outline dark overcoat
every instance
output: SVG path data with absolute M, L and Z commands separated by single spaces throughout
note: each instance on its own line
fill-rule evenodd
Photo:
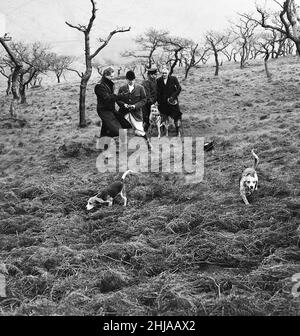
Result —
M 176 76 L 168 76 L 166 84 L 164 82 L 163 77 L 159 77 L 157 80 L 157 98 L 158 106 L 160 113 L 170 116 L 175 119 L 175 120 L 180 118 L 182 113 L 180 112 L 179 103 L 176 105 L 170 105 L 168 102 L 168 98 L 178 99 L 178 97 L 181 91 L 181 87 Z
M 121 96 L 121 98 L 117 100 L 117 105 L 118 104 L 120 108 L 119 113 L 122 115 L 126 115 L 129 111 L 137 121 L 143 121 L 143 117 L 142 110 L 143 107 L 146 103 L 147 99 L 144 87 L 141 85 L 135 83 L 132 92 L 129 92 L 129 88 L 128 84 L 124 85 L 120 87 L 118 92 L 118 96 Z M 132 105 L 136 105 L 134 110 L 129 110 L 125 108 L 124 104 Z
M 143 81 L 142 84 L 145 90 L 147 98 L 147 104 L 151 105 L 155 103 L 157 100 L 157 84 L 155 79 L 153 80 L 149 78 Z
M 95 87 L 94 91 L 97 97 L 97 112 L 102 121 L 102 125 L 101 132 L 100 136 L 109 136 L 114 137 L 119 135 L 119 130 L 126 127 L 127 122 L 118 114 L 115 108 L 115 104 L 117 100 L 118 96 L 114 92 L 114 83 L 106 77 L 102 77 L 101 81 Z

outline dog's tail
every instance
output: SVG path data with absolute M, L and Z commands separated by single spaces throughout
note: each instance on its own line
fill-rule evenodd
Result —
M 255 171 L 259 163 L 259 158 L 255 153 L 253 148 L 251 152 L 254 157 L 254 164 L 253 169 L 254 167 Z
M 123 181 L 129 173 L 133 173 L 133 171 L 131 170 L 127 170 L 127 171 L 123 173 L 122 178 Z

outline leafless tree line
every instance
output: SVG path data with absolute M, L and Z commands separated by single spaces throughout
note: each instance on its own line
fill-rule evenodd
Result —
M 296 51 L 300 55 L 300 11 L 295 0 L 287 0 L 281 1 L 273 0 L 279 6 L 277 11 L 272 12 L 256 5 L 256 13 L 240 13 L 235 21 L 230 23 L 229 27 L 223 31 L 207 31 L 201 38 L 201 42 L 195 42 L 191 40 L 170 35 L 170 32 L 157 30 L 153 28 L 149 29 L 142 35 L 136 37 L 135 42 L 137 46 L 135 51 L 127 50 L 120 55 L 133 59 L 132 66 L 140 65 L 141 73 L 144 77 L 146 72 L 154 63 L 159 70 L 163 63 L 169 65 L 171 74 L 176 66 L 180 66 L 184 67 L 185 73 L 184 78 L 186 79 L 191 69 L 207 63 L 210 58 L 214 59 L 215 65 L 215 74 L 217 77 L 223 59 L 239 63 L 241 70 L 246 66 L 248 61 L 260 57 L 264 58 L 267 76 L 270 77 L 270 72 L 268 71 L 267 62 L 270 58 L 276 58 L 293 54 Z
M 231 22 L 228 28 L 222 31 L 207 31 L 198 42 L 181 37 L 171 35 L 168 31 L 151 28 L 135 38 L 136 47 L 135 51 L 127 50 L 123 52 L 122 56 L 131 60 L 128 64 L 129 68 L 134 69 L 138 68 L 142 76 L 154 65 L 160 70 L 163 65 L 169 65 L 171 75 L 176 67 L 184 68 L 184 80 L 188 77 L 191 70 L 207 63 L 209 59 L 213 59 L 215 63 L 215 75 L 218 75 L 223 59 L 238 63 L 242 70 L 250 60 L 262 57 L 264 61 L 267 77 L 271 77 L 268 67 L 268 59 L 290 55 L 296 52 L 300 56 L 300 10 L 295 0 L 273 0 L 278 6 L 278 10 L 273 12 L 256 5 L 256 13 L 240 13 L 235 21 Z M 111 31 L 106 38 L 98 37 L 97 46 L 92 50 L 90 36 L 96 18 L 97 8 L 94 0 L 90 0 L 91 6 L 91 14 L 87 24 L 73 24 L 67 21 L 65 23 L 69 27 L 83 33 L 85 71 L 81 72 L 72 66 L 76 58 L 70 56 L 58 55 L 52 52 L 48 46 L 38 42 L 30 44 L 21 42 L 14 42 L 0 37 L 0 43 L 4 48 L 2 56 L 0 53 L 0 73 L 7 78 L 7 94 L 12 93 L 14 101 L 26 102 L 26 90 L 29 85 L 41 85 L 42 76 L 51 71 L 55 73 L 58 83 L 66 71 L 73 71 L 80 77 L 79 109 L 79 127 L 87 126 L 85 115 L 85 100 L 87 85 L 94 68 L 102 75 L 103 64 L 95 61 L 95 57 L 107 46 L 114 35 L 130 31 L 131 28 L 117 28 Z
M 74 61 L 75 57 L 59 55 L 51 51 L 49 47 L 40 42 L 31 43 L 17 42 L 6 43 L 6 41 L 0 40 L 8 52 L 0 57 L 0 74 L 7 78 L 7 85 L 6 94 L 8 95 L 12 93 L 14 99 L 18 100 L 20 97 L 20 103 L 26 103 L 26 90 L 29 85 L 34 86 L 41 85 L 42 79 L 41 75 L 44 75 L 51 71 L 55 73 L 58 83 L 60 83 L 60 78 L 71 65 Z
M 170 66 L 170 73 L 172 74 L 176 66 L 184 67 L 185 71 L 185 78 L 187 78 L 189 71 L 200 63 L 206 63 L 208 56 L 208 50 L 200 46 L 200 44 L 188 39 L 176 36 L 172 36 L 168 31 L 150 28 L 143 34 L 136 37 L 135 42 L 137 46 L 137 50 L 133 51 L 127 50 L 121 53 L 121 56 L 135 60 L 130 64 L 132 67 L 140 65 L 141 74 L 144 78 L 146 71 L 155 65 L 160 71 L 163 64 Z

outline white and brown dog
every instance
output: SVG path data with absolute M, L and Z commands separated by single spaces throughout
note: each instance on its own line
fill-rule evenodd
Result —
M 166 130 L 166 136 L 168 136 L 169 124 L 169 120 L 167 116 L 162 116 L 159 112 L 158 108 L 156 104 L 152 104 L 154 105 L 151 105 L 151 109 L 149 119 L 150 126 L 149 127 L 149 131 L 151 135 L 153 128 L 157 127 L 158 133 L 158 138 L 162 137 L 161 136 L 161 127 L 164 126 Z
M 246 205 L 249 205 L 249 200 L 248 202 L 247 196 L 249 196 L 253 194 L 253 192 L 257 190 L 258 186 L 258 178 L 256 170 L 257 167 L 259 162 L 259 158 L 258 157 L 255 153 L 253 148 L 251 152 L 254 157 L 254 164 L 252 168 L 246 168 L 243 172 L 240 181 L 240 193 L 243 200 Z
M 88 201 L 88 202 L 86 206 L 87 211 L 92 209 L 98 205 L 104 204 L 108 204 L 108 206 L 112 206 L 113 202 L 114 199 L 119 195 L 121 196 L 124 201 L 124 206 L 128 205 L 127 204 L 127 200 L 124 181 L 126 177 L 128 174 L 134 172 L 131 170 L 127 170 L 122 176 L 121 181 L 117 181 L 112 183 L 112 184 L 95 196 L 91 197 Z

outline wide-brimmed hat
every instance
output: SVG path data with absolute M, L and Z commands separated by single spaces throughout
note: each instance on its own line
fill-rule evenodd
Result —
M 126 79 L 131 81 L 135 79 L 136 78 L 135 75 L 134 71 L 130 70 L 126 73 Z

